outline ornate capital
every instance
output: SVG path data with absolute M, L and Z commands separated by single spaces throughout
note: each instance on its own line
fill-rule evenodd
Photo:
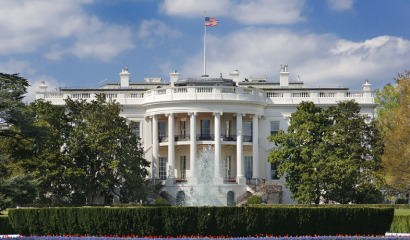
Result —
M 148 116 L 145 116 L 145 120 L 147 121 L 151 121 L 149 120 L 154 116 L 150 115 L 146 115 Z
M 243 116 L 242 117 L 246 116 L 246 114 L 244 113 L 236 113 L 232 115 L 235 117 Z
M 197 116 L 199 114 L 196 112 L 190 112 L 186 113 L 191 117 L 193 116 Z
M 213 114 L 211 115 L 216 116 L 217 115 L 222 116 L 223 114 L 223 112 L 213 112 Z

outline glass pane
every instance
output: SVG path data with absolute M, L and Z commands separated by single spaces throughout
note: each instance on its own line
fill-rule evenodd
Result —
M 160 158 L 160 165 L 159 172 L 159 176 L 161 180 L 166 180 L 166 160 L 168 159 L 164 158 Z
M 245 178 L 252 178 L 252 171 L 253 166 L 252 157 L 245 157 Z
M 276 135 L 278 133 L 279 129 L 279 122 L 271 122 L 271 135 Z
M 136 138 L 140 138 L 140 122 L 136 122 L 132 129 L 132 133 L 136 135 L 138 137 Z
M 278 174 L 278 169 L 277 164 L 273 163 L 271 163 L 271 179 L 279 179 Z
M 204 135 L 210 135 L 210 120 L 201 120 L 201 134 Z
M 244 122 L 244 135 L 247 136 L 252 136 L 252 122 Z
M 165 136 L 167 135 L 166 131 L 167 132 L 166 126 L 167 128 L 167 123 L 165 122 L 159 122 L 158 125 L 159 136 L 162 137 L 160 136 Z
M 180 165 L 181 179 L 186 179 L 186 156 L 180 156 Z

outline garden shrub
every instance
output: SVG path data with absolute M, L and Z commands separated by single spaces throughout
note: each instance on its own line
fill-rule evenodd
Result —
M 247 201 L 247 204 L 261 204 L 261 202 L 262 202 L 260 197 L 256 195 L 252 195 Z
M 156 198 L 155 200 L 155 204 L 165 204 L 165 200 L 162 198 Z
M 410 215 L 395 215 L 389 231 L 387 232 L 398 233 L 409 233 L 410 231 Z
M 397 199 L 395 202 L 395 204 L 408 204 L 408 200 L 406 199 Z
M 9 221 L 9 219 L 7 215 L 0 215 L 0 235 L 3 235 L 12 234 L 16 233 Z
M 13 227 L 19 234 L 28 235 L 62 235 L 73 234 L 98 236 L 109 235 L 134 235 L 145 236 L 150 235 L 161 236 L 195 235 L 214 236 L 227 235 L 237 237 L 259 234 L 288 235 L 297 236 L 306 235 L 328 235 L 345 234 L 354 235 L 383 234 L 390 229 L 394 213 L 394 208 L 366 208 L 362 207 L 350 208 L 341 208 L 331 207 L 321 208 L 255 207 L 150 207 L 128 208 L 95 208 L 55 208 L 33 209 L 10 209 L 9 216 Z

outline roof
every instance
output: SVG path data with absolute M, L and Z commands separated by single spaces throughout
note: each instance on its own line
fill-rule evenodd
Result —
M 192 83 L 233 83 L 235 82 L 231 79 L 217 78 L 188 78 L 186 79 L 180 79 L 175 82 L 175 84 Z

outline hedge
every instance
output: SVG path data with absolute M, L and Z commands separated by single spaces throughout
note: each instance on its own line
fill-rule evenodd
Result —
M 410 231 L 410 215 L 395 215 L 392 223 L 389 232 L 396 233 L 409 233 Z
M 352 235 L 383 234 L 390 229 L 394 213 L 394 208 L 290 208 L 280 207 L 276 208 L 242 207 L 168 207 L 146 208 L 59 208 L 37 209 L 9 209 L 9 216 L 13 227 L 19 234 L 28 235 L 59 235 L 76 234 L 83 235 L 88 234 L 93 236 L 116 235 L 137 235 L 141 236 L 152 235 L 161 236 L 196 235 L 218 236 L 225 235 L 242 237 L 257 234 L 290 235 L 294 236 L 309 235 L 326 235 L 347 234 Z
M 0 235 L 15 234 L 16 232 L 13 228 L 9 221 L 8 215 L 0 215 Z
M 330 207 L 343 208 L 347 207 L 349 208 L 354 207 L 352 208 L 360 207 L 383 208 L 383 207 L 399 209 L 410 209 L 410 204 L 262 204 L 256 205 L 258 204 L 252 204 L 247 206 L 258 207 L 287 207 L 308 208 L 315 208 Z

